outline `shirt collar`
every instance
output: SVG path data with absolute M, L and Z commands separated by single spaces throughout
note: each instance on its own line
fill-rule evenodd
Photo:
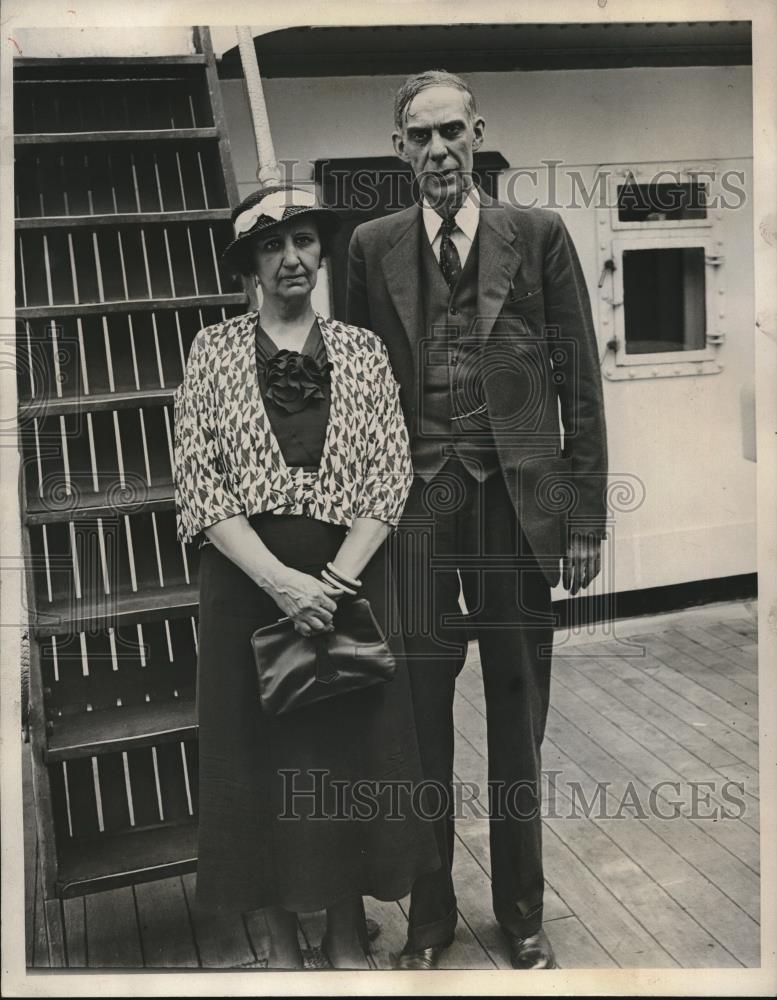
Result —
M 466 236 L 470 242 L 474 241 L 479 219 L 480 203 L 477 188 L 473 186 L 463 204 L 454 217 L 456 225 Z M 434 243 L 442 224 L 442 218 L 428 203 L 424 197 L 422 208 L 424 225 L 430 244 Z

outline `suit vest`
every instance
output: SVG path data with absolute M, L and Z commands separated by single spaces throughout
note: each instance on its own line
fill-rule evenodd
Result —
M 477 316 L 478 250 L 479 240 L 476 236 L 456 285 L 450 291 L 426 234 L 422 230 L 420 255 L 424 325 L 424 337 L 418 345 L 418 378 L 421 391 L 412 443 L 412 457 L 415 473 L 428 481 L 438 472 L 453 451 L 476 479 L 483 481 L 499 467 L 484 395 L 480 340 L 471 333 Z

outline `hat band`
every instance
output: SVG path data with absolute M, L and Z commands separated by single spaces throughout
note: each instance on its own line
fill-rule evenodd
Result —
M 259 202 L 243 212 L 235 219 L 234 226 L 235 236 L 239 237 L 253 230 L 263 216 L 277 223 L 283 221 L 284 215 L 288 208 L 314 208 L 318 205 L 314 193 L 297 189 L 284 189 L 267 195 Z

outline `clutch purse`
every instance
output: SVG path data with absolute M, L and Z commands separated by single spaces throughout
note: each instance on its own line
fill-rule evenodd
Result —
M 291 618 L 284 618 L 271 625 L 257 629 L 250 638 L 256 666 L 261 705 L 265 714 L 277 716 L 320 701 L 391 680 L 396 670 L 396 661 L 374 616 L 368 600 L 360 598 L 342 604 L 334 615 L 332 631 L 306 637 L 296 633 Z

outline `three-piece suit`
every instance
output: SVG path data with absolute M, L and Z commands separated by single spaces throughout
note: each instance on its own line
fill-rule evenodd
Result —
M 452 875 L 455 812 L 463 797 L 454 793 L 454 690 L 470 638 L 477 637 L 486 700 L 490 847 L 494 915 L 515 936 L 528 937 L 541 927 L 544 883 L 541 842 L 541 746 L 548 712 L 553 624 L 551 589 L 560 579 L 560 563 L 574 531 L 600 538 L 605 534 L 606 439 L 598 350 L 586 285 L 574 246 L 559 215 L 549 210 L 516 208 L 476 192 L 479 209 L 475 234 L 453 283 L 441 270 L 439 246 L 431 242 L 421 205 L 358 226 L 349 248 L 348 321 L 378 333 L 387 347 L 410 436 L 415 477 L 395 547 L 397 581 L 422 765 L 429 787 L 425 807 L 435 830 L 443 868 L 418 878 L 411 897 L 408 945 L 420 949 L 449 942 L 458 915 Z M 459 778 L 472 777 L 473 770 L 456 771 Z

